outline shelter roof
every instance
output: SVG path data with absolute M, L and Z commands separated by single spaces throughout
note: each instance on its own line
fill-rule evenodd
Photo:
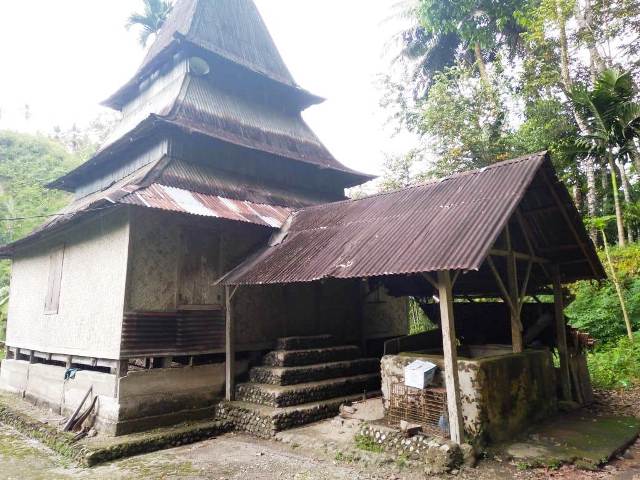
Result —
M 234 285 L 305 282 L 331 278 L 351 278 L 382 277 L 448 270 L 478 271 L 500 235 L 518 209 L 532 226 L 539 252 L 561 268 L 565 281 L 604 277 L 604 272 L 592 243 L 566 189 L 557 178 L 548 155 L 543 152 L 400 190 L 359 199 L 314 206 L 294 212 L 271 244 L 223 277 L 220 282 Z
M 133 78 L 112 96 L 103 103 L 107 106 L 119 109 L 125 104 L 127 99 L 135 94 L 137 85 L 150 73 L 177 51 L 181 44 L 191 45 L 231 62 L 265 78 L 285 86 L 306 97 L 308 104 L 319 103 L 322 99 L 309 93 L 298 87 L 285 64 L 257 8 L 252 0 L 178 0 Z

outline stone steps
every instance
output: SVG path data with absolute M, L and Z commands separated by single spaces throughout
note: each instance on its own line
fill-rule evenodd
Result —
M 249 383 L 239 384 L 236 388 L 236 400 L 274 407 L 286 407 L 320 401 L 352 394 L 362 394 L 368 391 L 379 390 L 380 386 L 379 372 L 347 377 L 333 378 L 325 380 L 285 386 L 257 383 Z
M 286 386 L 313 381 L 319 381 L 334 378 L 344 377 L 376 372 L 380 372 L 380 360 L 376 358 L 365 358 L 359 359 L 310 365 L 295 367 L 275 367 L 267 366 L 253 367 L 250 371 L 250 382 L 257 383 Z
M 268 353 L 263 357 L 263 366 L 282 367 L 303 366 L 317 364 L 357 359 L 360 354 L 360 349 L 355 346 L 348 345 L 346 346 L 337 346 L 311 349 L 289 350 L 275 350 Z
M 286 408 L 278 408 L 239 401 L 223 401 L 216 407 L 216 415 L 218 419 L 232 422 L 237 430 L 244 431 L 265 438 L 273 437 L 277 432 L 314 422 L 335 416 L 339 411 L 341 405 L 362 399 L 362 394 L 348 395 Z
M 300 336 L 282 337 L 277 339 L 276 346 L 276 350 L 293 350 L 314 349 L 335 346 L 336 344 L 334 337 L 330 335 L 318 335 L 314 336 Z

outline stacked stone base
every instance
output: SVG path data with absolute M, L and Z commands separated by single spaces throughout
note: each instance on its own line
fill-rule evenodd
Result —
M 337 414 L 341 405 L 360 399 L 368 393 L 380 391 L 379 359 L 359 358 L 360 350 L 355 346 L 338 346 L 329 334 L 310 337 L 289 337 L 277 339 L 278 350 L 267 353 L 263 358 L 262 366 L 252 368 L 250 372 L 250 382 L 236 386 L 236 401 L 221 403 L 217 408 L 216 417 L 232 422 L 237 430 L 244 431 L 266 438 L 274 436 L 277 432 L 331 417 Z
M 445 439 L 420 434 L 408 438 L 403 431 L 383 425 L 364 423 L 360 430 L 360 435 L 368 439 L 377 445 L 384 451 L 424 465 L 425 473 L 429 475 L 444 473 L 460 467 L 464 462 L 469 464 L 475 461 L 466 457 L 473 456 L 473 449 L 468 445 L 461 447 L 456 444 Z
M 335 416 L 338 412 L 341 405 L 362 399 L 358 396 L 343 397 L 295 407 L 281 408 L 274 408 L 240 401 L 222 402 L 216 408 L 216 418 L 231 422 L 236 430 L 246 432 L 262 438 L 271 438 L 281 431 L 301 426 Z

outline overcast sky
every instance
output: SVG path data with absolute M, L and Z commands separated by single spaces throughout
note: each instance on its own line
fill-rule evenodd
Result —
M 48 133 L 55 126 L 83 125 L 103 111 L 98 104 L 131 77 L 145 54 L 138 44 L 137 32 L 124 29 L 127 16 L 140 5 L 137 0 L 2 0 L 0 4 L 0 128 Z M 294 78 L 303 87 L 328 99 L 323 105 L 313 107 L 304 113 L 306 120 L 337 158 L 350 167 L 372 173 L 379 173 L 384 155 L 406 151 L 413 142 L 406 136 L 392 138 L 392 129 L 385 127 L 385 114 L 379 106 L 380 91 L 376 85 L 377 78 L 389 65 L 383 54 L 394 24 L 386 21 L 392 14 L 393 0 L 255 0 Z M 30 119 L 25 119 L 25 105 L 29 105 Z

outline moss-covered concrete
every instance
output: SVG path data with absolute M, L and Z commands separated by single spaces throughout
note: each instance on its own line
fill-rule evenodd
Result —
M 487 349 L 487 355 L 479 358 L 459 358 L 458 368 L 462 410 L 466 435 L 475 443 L 499 442 L 511 438 L 520 433 L 534 423 L 554 414 L 557 410 L 557 404 L 554 369 L 550 352 L 542 350 L 528 350 L 519 354 L 510 353 L 493 355 L 491 349 Z M 444 381 L 442 377 L 443 357 L 429 352 L 410 352 L 384 356 L 382 360 L 382 386 L 385 408 L 389 407 L 391 384 L 404 382 L 404 367 L 416 359 L 428 360 L 439 366 L 440 370 L 434 378 L 434 386 L 444 386 Z
M 0 399 L 0 422 L 10 426 L 27 436 L 39 441 L 63 457 L 73 461 L 80 465 L 88 467 L 113 460 L 196 442 L 230 431 L 232 427 L 231 422 L 216 420 L 209 420 L 178 425 L 172 427 L 162 428 L 143 433 L 114 437 L 99 436 L 74 442 L 75 434 L 63 432 L 56 426 L 46 423 L 30 415 L 26 409 L 22 409 L 16 405 L 17 399 L 3 396 Z
M 497 446 L 495 450 L 504 452 L 518 464 L 524 467 L 558 466 L 562 464 L 574 464 L 582 468 L 594 469 L 605 463 L 617 453 L 622 451 L 634 441 L 640 433 L 640 419 L 629 417 L 595 417 L 578 412 L 554 419 L 542 425 L 533 428 L 526 437 L 522 437 L 516 442 Z

